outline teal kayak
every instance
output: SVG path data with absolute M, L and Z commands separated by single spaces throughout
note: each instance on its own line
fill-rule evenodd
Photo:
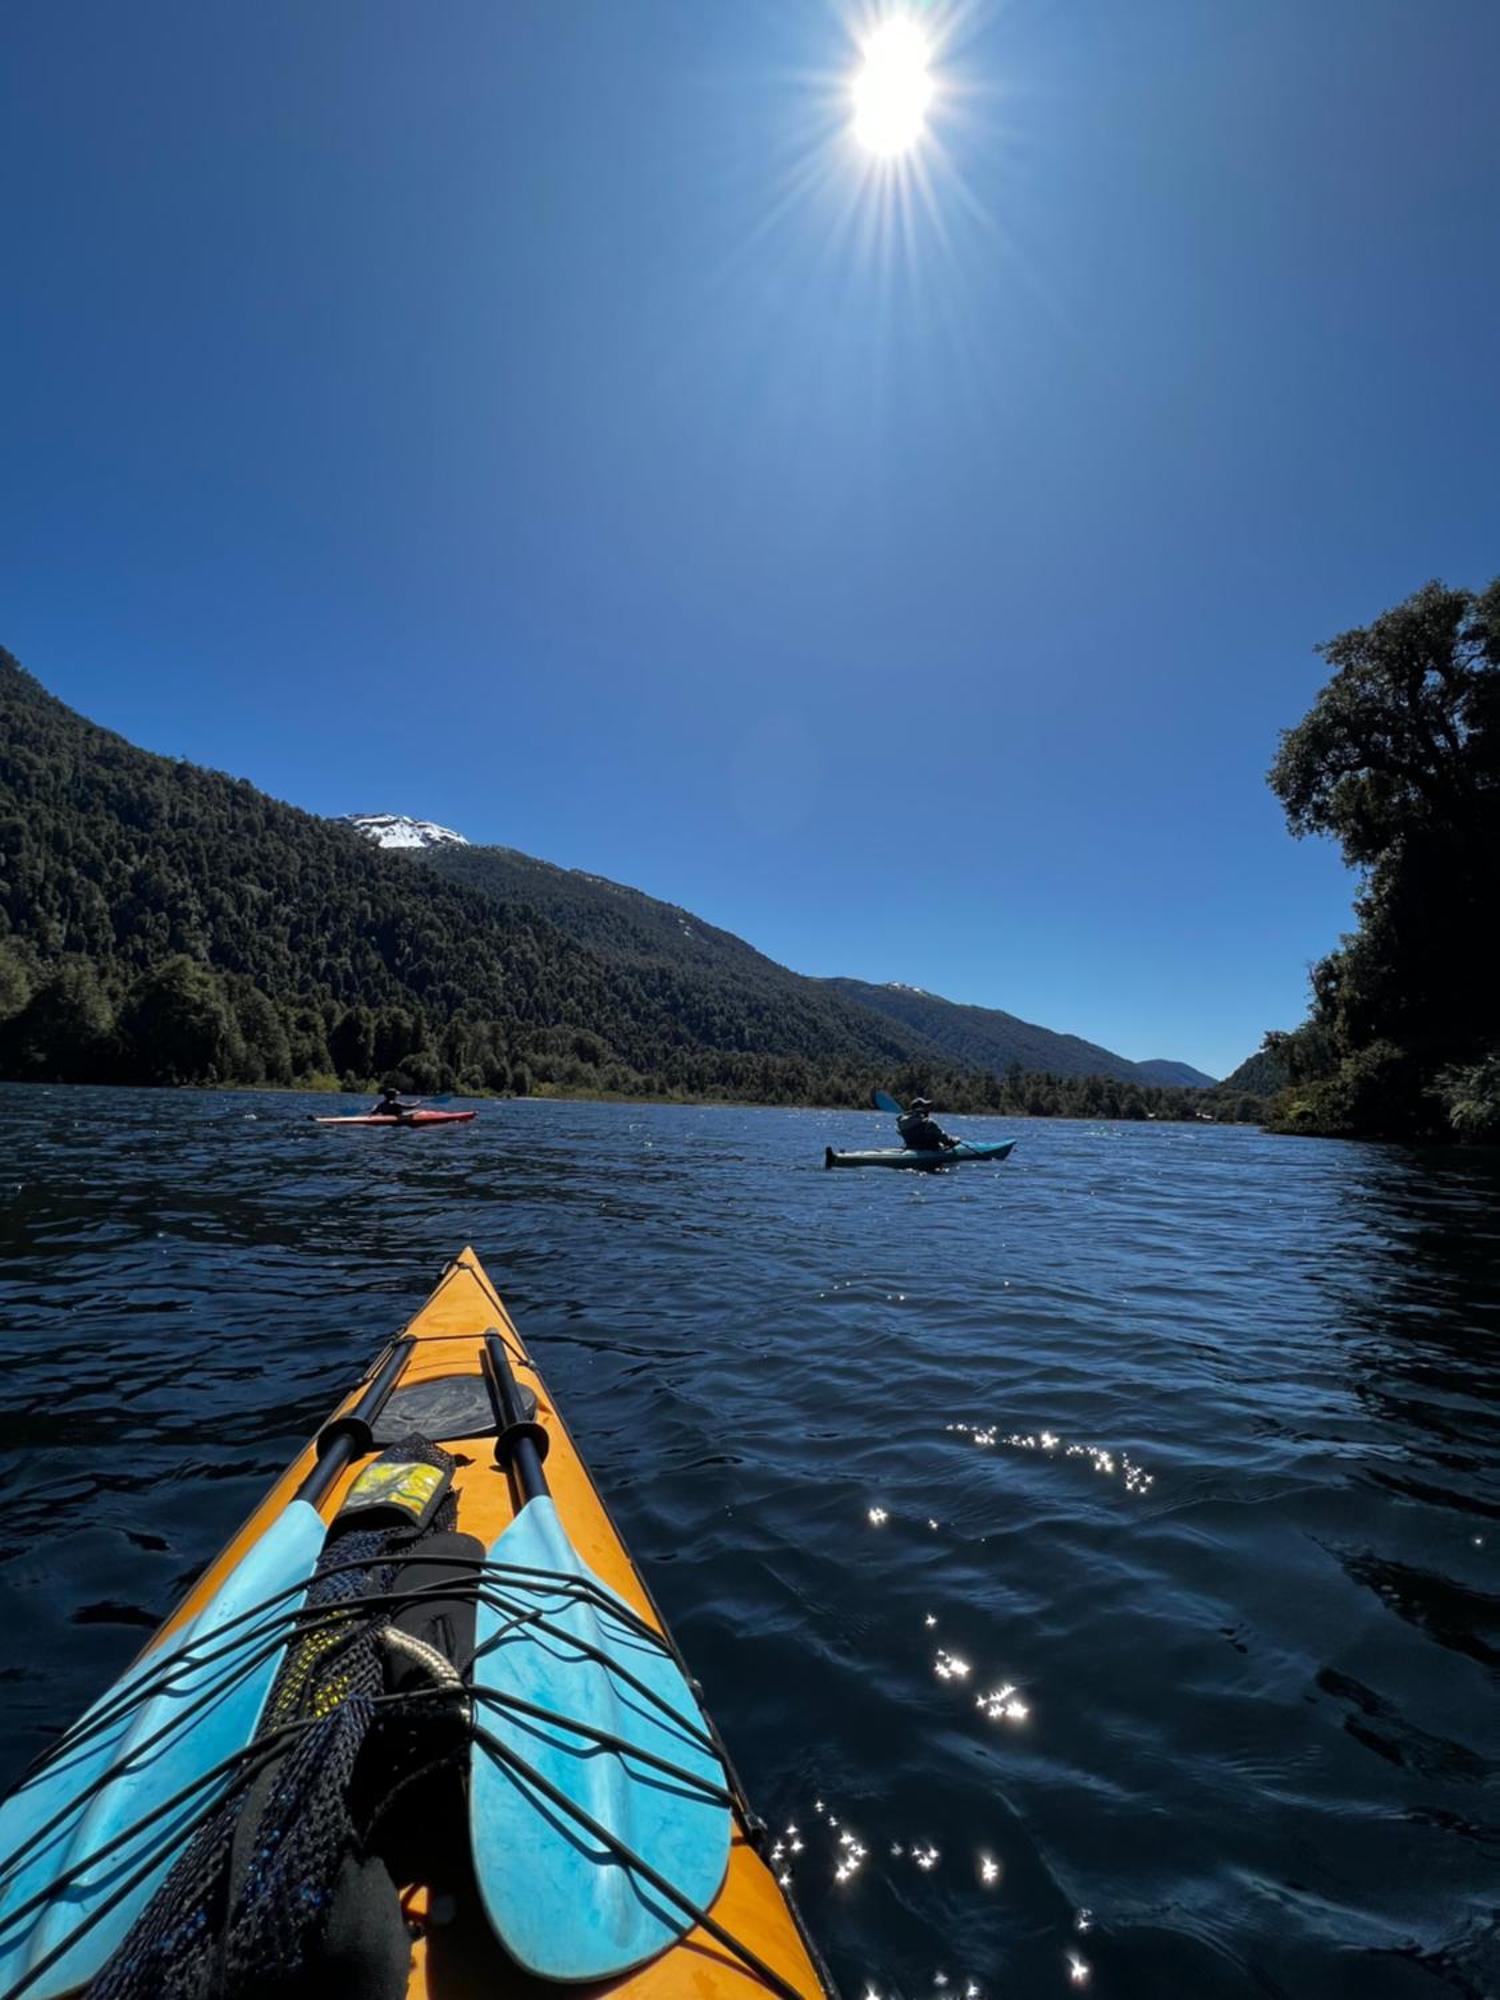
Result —
M 1016 1141 L 1007 1140 L 1000 1142 L 977 1142 L 961 1141 L 953 1148 L 940 1150 L 888 1149 L 838 1151 L 831 1147 L 825 1148 L 825 1168 L 868 1166 L 922 1169 L 934 1169 L 966 1162 L 1003 1160 L 1011 1153 Z

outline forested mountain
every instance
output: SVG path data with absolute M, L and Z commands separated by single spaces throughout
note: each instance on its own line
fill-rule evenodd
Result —
M 943 1069 L 955 1066 L 955 1057 L 917 1029 L 872 1012 L 834 991 L 830 983 L 802 977 L 766 957 L 737 936 L 704 923 L 692 913 L 596 875 L 563 869 L 507 848 L 466 845 L 423 849 L 412 861 L 444 878 L 482 891 L 507 909 L 533 909 L 669 1004 L 692 1037 L 715 1046 L 760 1046 L 768 1036 L 772 1045 L 846 1052 L 867 1063 L 933 1062 Z
M 823 982 L 833 989 L 911 1030 L 960 1066 L 1003 1072 L 1017 1066 L 1025 1072 L 1044 1072 L 1063 1077 L 1103 1076 L 1126 1082 L 1196 1088 L 1211 1087 L 1215 1080 L 1185 1064 L 1162 1061 L 1136 1063 L 1072 1035 L 1059 1034 L 999 1010 L 953 1002 L 913 986 L 898 984 L 876 985 L 846 977 Z
M 573 874 L 509 851 L 454 844 L 387 852 L 356 829 L 275 802 L 244 781 L 140 750 L 67 709 L 0 650 L 0 1077 L 69 1081 L 310 1082 L 359 1088 L 392 1073 L 419 1091 L 556 1089 L 864 1105 L 875 1082 L 908 1097 L 924 1087 L 949 1109 L 1144 1117 L 1198 1116 L 1199 1094 L 1104 1077 L 998 1075 L 883 1010 L 872 1010 L 830 983 L 803 979 L 684 911 L 595 877 Z M 1215 1115 L 1246 1115 L 1226 1100 Z
M 439 1062 L 494 1085 L 587 1033 L 618 1059 L 640 1069 L 682 1039 L 673 1021 L 641 995 L 622 995 L 598 959 L 532 912 L 497 918 L 491 905 L 450 884 L 414 886 L 400 857 L 379 853 L 359 835 L 270 799 L 245 782 L 142 751 L 86 721 L 47 694 L 8 654 L 0 654 L 0 1015 L 0 1059 L 9 1075 L 212 1076 L 283 1081 L 310 1073 L 371 1075 L 415 1057 L 424 1077 Z
M 417 858 L 442 876 L 480 889 L 498 900 L 532 906 L 579 940 L 626 957 L 698 968 L 716 965 L 753 979 L 767 974 L 798 978 L 735 935 L 707 924 L 689 911 L 596 874 L 562 868 L 505 846 L 465 844 L 462 848 L 424 850 Z
M 1285 1088 L 1291 1078 L 1284 1063 L 1268 1050 L 1263 1047 L 1239 1065 L 1225 1081 L 1222 1087 L 1225 1091 L 1241 1091 L 1260 1097 L 1269 1098 Z
M 1134 1073 L 1141 1079 L 1162 1084 L 1204 1089 L 1216 1087 L 1216 1079 L 1186 1063 L 1165 1059 L 1148 1059 L 1133 1064 Z
M 533 907 L 570 935 L 602 952 L 610 960 L 687 972 L 724 1007 L 742 1007 L 749 995 L 787 1019 L 812 1013 L 821 1032 L 863 1044 L 875 1013 L 900 1032 L 905 1060 L 1001 1072 L 1013 1068 L 1060 1077 L 1107 1076 L 1119 1081 L 1187 1088 L 1212 1087 L 1215 1080 L 1183 1063 L 1161 1060 L 1136 1063 L 1072 1036 L 1060 1035 L 997 1010 L 959 1005 L 909 986 L 876 986 L 845 978 L 815 980 L 793 973 L 732 934 L 705 923 L 692 912 L 594 874 L 558 867 L 508 848 L 465 845 L 424 850 L 417 858 L 446 878 L 483 889 L 504 903 Z
M 742 962 L 766 968 L 766 978 L 706 979 L 642 953 L 601 952 L 561 929 L 536 907 L 416 870 L 412 856 L 373 847 L 361 833 L 273 801 L 245 782 L 139 750 L 53 699 L 9 654 L 0 654 L 0 1073 L 21 1078 L 286 1081 L 316 1077 L 361 1083 L 398 1069 L 418 1088 L 592 1088 L 856 1103 L 899 1063 L 930 1058 L 916 1037 L 809 989 L 800 1006 L 769 982 L 770 964 L 740 945 Z

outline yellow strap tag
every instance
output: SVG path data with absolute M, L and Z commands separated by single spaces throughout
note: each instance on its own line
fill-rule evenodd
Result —
M 354 1481 L 340 1510 L 340 1519 L 350 1514 L 378 1509 L 392 1509 L 407 1516 L 415 1525 L 424 1526 L 451 1483 L 451 1470 L 420 1462 L 382 1458 L 367 1466 Z

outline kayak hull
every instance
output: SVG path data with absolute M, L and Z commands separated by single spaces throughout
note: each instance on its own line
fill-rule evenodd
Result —
M 1001 1142 L 961 1142 L 953 1148 L 940 1150 L 886 1149 L 839 1151 L 831 1147 L 825 1147 L 825 1168 L 872 1166 L 930 1171 L 967 1162 L 1000 1161 L 1008 1157 L 1016 1142 L 1008 1140 Z
M 418 1431 L 453 1455 L 459 1531 L 492 1549 L 524 1512 L 510 1475 L 496 1464 L 494 1430 L 481 1359 L 489 1330 L 503 1340 L 524 1402 L 536 1401 L 532 1422 L 544 1431 L 546 1478 L 561 1527 L 579 1560 L 629 1611 L 671 1643 L 665 1624 L 515 1326 L 472 1250 L 465 1250 L 448 1268 L 427 1302 L 341 1403 L 321 1439 L 354 1410 L 377 1375 L 394 1369 L 392 1392 L 376 1422 L 370 1450 L 355 1452 L 316 1500 L 316 1512 L 330 1522 L 382 1443 Z M 474 1882 L 455 1884 L 450 1873 L 444 1880 L 398 1883 L 412 1936 L 405 2000 L 465 2000 L 498 1994 L 535 2000 L 559 1987 L 522 1972 L 495 1939 Z M 714 1926 L 738 1941 L 803 2000 L 830 2000 L 834 1990 L 757 1840 L 757 1828 L 731 1771 L 728 1861 L 706 1910 Z M 683 1919 L 683 1934 L 645 1962 L 574 1988 L 583 1996 L 621 1995 L 623 2000 L 756 2000 L 773 1990 L 711 1930 Z M 309 1443 L 155 1636 L 132 1672 L 143 1672 L 212 1605 L 222 1586 L 291 1511 L 309 1506 L 297 1491 L 319 1463 L 319 1439 Z
M 313 1122 L 328 1126 L 404 1128 L 470 1122 L 478 1115 L 473 1111 L 447 1111 L 419 1109 L 399 1117 L 373 1114 L 353 1115 L 315 1116 Z

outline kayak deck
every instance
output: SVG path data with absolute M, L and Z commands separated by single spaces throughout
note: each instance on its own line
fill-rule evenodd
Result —
M 534 1398 L 551 1498 L 569 1543 L 596 1577 L 677 1657 L 665 1625 L 516 1327 L 471 1249 L 450 1265 L 425 1304 L 339 1406 L 331 1423 L 303 1450 L 152 1640 L 141 1658 L 146 1661 L 192 1622 L 286 1512 L 338 1427 L 378 1382 L 393 1384 L 367 1443 L 317 1497 L 317 1512 L 328 1523 L 383 1446 L 417 1432 L 453 1456 L 459 1533 L 476 1537 L 487 1549 L 527 1508 L 511 1474 L 496 1462 L 495 1423 L 485 1386 L 484 1357 L 487 1332 L 502 1343 L 523 1398 Z M 690 1993 L 704 2000 L 749 2000 L 774 1992 L 816 2000 L 833 1992 L 794 1910 L 757 1843 L 758 1829 L 725 1757 L 729 1798 L 728 1860 L 716 1893 L 700 1905 L 714 1927 L 746 1949 L 743 1958 L 708 1928 L 682 1918 L 682 1935 L 643 1964 L 574 1985 L 579 1994 L 665 2000 Z M 470 1995 L 542 1996 L 558 1987 L 521 1971 L 489 1927 L 474 1875 L 456 1880 L 451 1864 L 438 1880 L 397 1880 L 412 1942 L 406 2000 L 461 2000 Z M 553 1693 L 560 1710 L 568 1697 L 565 1683 Z M 774 1976 L 769 1981 L 753 1968 L 756 1960 Z
M 999 1161 L 1008 1157 L 1016 1142 L 1008 1140 L 1001 1142 L 961 1142 L 953 1148 L 933 1151 L 901 1148 L 842 1151 L 825 1146 L 825 1168 L 875 1166 L 929 1171 L 966 1162 Z
M 314 1115 L 313 1122 L 328 1126 L 363 1127 L 404 1127 L 462 1123 L 471 1121 L 478 1115 L 473 1111 L 447 1111 L 416 1109 L 400 1116 L 377 1114 L 339 1115 Z

